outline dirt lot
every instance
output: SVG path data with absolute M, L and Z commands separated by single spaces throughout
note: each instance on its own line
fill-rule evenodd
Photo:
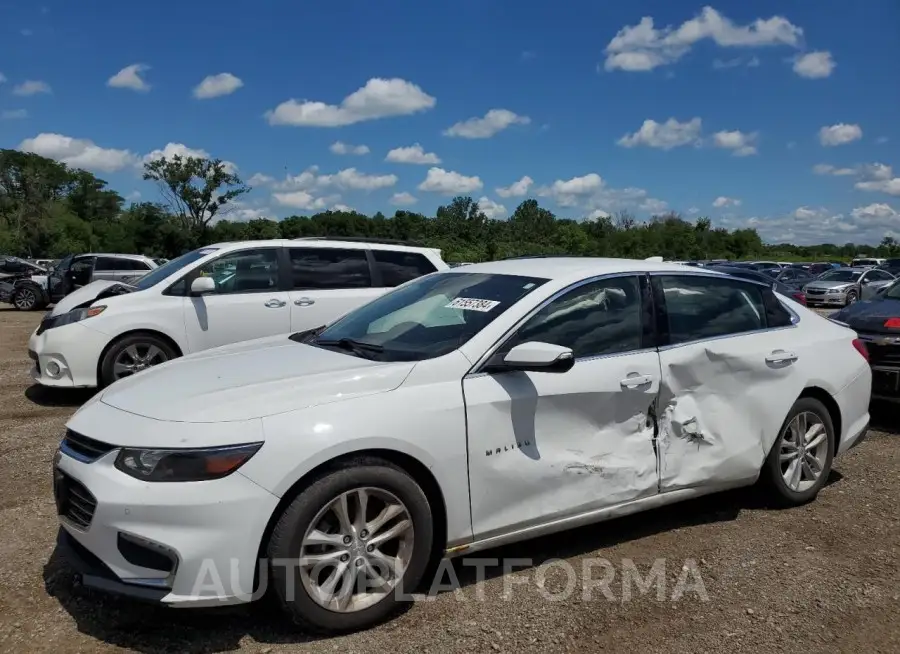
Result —
M 752 489 L 703 499 L 482 554 L 486 557 L 531 558 L 536 566 L 554 557 L 570 562 L 577 571 L 576 590 L 567 600 L 551 601 L 546 596 L 565 587 L 567 579 L 560 566 L 544 576 L 536 567 L 517 569 L 514 574 L 528 581 L 503 598 L 505 576 L 499 567 L 487 568 L 487 581 L 477 585 L 473 567 L 460 560 L 454 564 L 462 590 L 441 593 L 429 602 L 419 602 L 395 620 L 366 633 L 317 641 L 293 630 L 270 604 L 200 612 L 169 610 L 106 598 L 75 587 L 72 575 L 54 552 L 56 521 L 50 488 L 50 461 L 67 419 L 87 396 L 43 392 L 29 385 L 26 342 L 40 315 L 0 309 L 0 515 L 4 533 L 0 548 L 0 651 L 95 652 L 121 648 L 144 652 L 300 651 L 319 652 L 631 651 L 636 652 L 767 652 L 782 651 L 899 652 L 900 640 L 900 411 L 875 406 L 876 427 L 869 439 L 838 462 L 832 478 L 815 503 L 799 509 L 776 511 L 761 505 Z M 620 580 L 629 559 L 645 577 L 656 559 L 666 559 L 666 583 L 663 598 Z M 601 557 L 616 571 L 607 599 L 599 588 L 586 600 L 582 591 L 583 560 Z M 708 602 L 696 584 L 675 602 L 676 580 L 693 559 Z

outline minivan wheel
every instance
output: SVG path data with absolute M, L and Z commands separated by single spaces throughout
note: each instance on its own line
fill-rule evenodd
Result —
M 312 481 L 285 509 L 277 521 L 268 543 L 269 568 L 274 588 L 281 603 L 297 624 L 316 632 L 336 633 L 360 630 L 379 623 L 404 605 L 421 581 L 430 558 L 433 542 L 433 525 L 431 509 L 425 493 L 412 477 L 396 465 L 380 459 L 362 458 L 347 462 Z
M 154 335 L 137 333 L 124 337 L 117 341 L 106 351 L 100 366 L 101 382 L 104 387 L 118 380 L 177 357 L 178 355 L 166 341 Z
M 825 406 L 816 398 L 804 397 L 796 402 L 789 413 L 763 467 L 762 477 L 773 499 L 782 505 L 795 506 L 809 502 L 815 498 L 830 474 L 834 450 L 835 436 L 831 417 Z

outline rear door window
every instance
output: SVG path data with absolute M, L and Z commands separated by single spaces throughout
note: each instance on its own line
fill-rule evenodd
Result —
M 364 288 L 371 287 L 372 283 L 368 260 L 365 249 L 333 248 L 310 248 L 289 248 L 289 254 L 293 289 L 299 290 L 326 290 Z

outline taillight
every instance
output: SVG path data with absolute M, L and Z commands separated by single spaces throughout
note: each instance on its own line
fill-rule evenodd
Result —
M 887 320 L 884 324 L 884 328 L 896 329 L 900 329 L 900 318 L 896 317 L 892 317 Z
M 869 361 L 869 353 L 867 348 L 864 342 L 859 339 L 853 339 L 852 343 L 854 347 L 867 362 Z
M 794 300 L 803 305 L 806 306 L 807 302 L 805 294 L 802 292 L 794 292 L 793 295 Z

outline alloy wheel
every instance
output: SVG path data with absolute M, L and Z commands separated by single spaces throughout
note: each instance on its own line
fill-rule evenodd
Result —
M 17 309 L 22 310 L 29 310 L 33 308 L 37 301 L 37 298 L 34 292 L 30 289 L 26 288 L 22 288 L 15 294 L 14 303 Z
M 379 488 L 363 487 L 344 492 L 326 504 L 311 522 L 302 540 L 299 563 L 301 581 L 310 598 L 322 607 L 335 612 L 346 613 L 359 611 L 377 604 L 398 586 L 410 562 L 414 547 L 414 530 L 411 515 L 404 503 L 391 493 Z
M 153 366 L 166 362 L 168 358 L 167 354 L 159 347 L 151 343 L 134 343 L 123 349 L 117 356 L 113 365 L 113 375 L 116 380 L 129 376 Z
M 803 492 L 816 484 L 823 473 L 827 460 L 829 443 L 825 425 L 821 418 L 813 412 L 805 411 L 796 415 L 785 428 L 780 439 L 780 462 L 782 475 L 788 488 L 796 492 Z

